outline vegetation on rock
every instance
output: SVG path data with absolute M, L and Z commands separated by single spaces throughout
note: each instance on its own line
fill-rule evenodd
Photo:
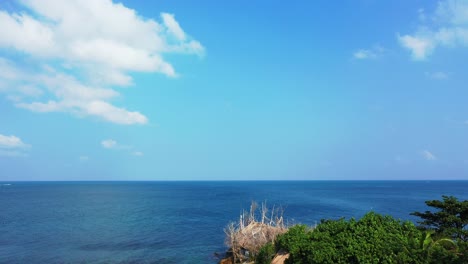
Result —
M 459 202 L 456 198 L 444 196 L 442 201 L 427 201 L 426 204 L 439 210 L 438 212 L 412 213 L 422 218 L 421 226 L 417 227 L 409 221 L 403 222 L 390 216 L 383 216 L 374 212 L 369 212 L 358 220 L 353 219 L 323 220 L 313 230 L 304 225 L 297 225 L 290 228 L 286 233 L 278 235 L 274 242 L 265 244 L 257 253 L 256 263 L 270 263 L 275 253 L 280 250 L 287 250 L 291 254 L 285 263 L 412 263 L 416 264 L 423 263 L 452 263 L 457 264 L 468 263 L 468 246 L 466 229 L 468 214 L 468 201 Z
M 278 208 L 269 209 L 264 202 L 259 209 L 257 204 L 253 201 L 249 212 L 244 211 L 240 215 L 239 221 L 230 223 L 225 230 L 226 238 L 225 242 L 232 253 L 232 259 L 233 263 L 249 261 L 255 260 L 260 251 L 263 257 L 268 252 L 269 248 L 262 248 L 268 244 L 274 245 L 272 244 L 277 236 L 286 232 L 287 231 L 282 214 L 282 210 Z

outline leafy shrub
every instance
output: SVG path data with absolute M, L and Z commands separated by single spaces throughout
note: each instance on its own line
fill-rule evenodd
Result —
M 303 245 L 308 243 L 309 239 L 309 234 L 308 229 L 306 225 L 295 225 L 288 230 L 285 234 L 278 236 L 275 245 L 277 251 L 284 250 L 288 252 L 296 255 L 300 254 L 300 251 Z
M 343 219 L 337 220 L 323 220 L 313 231 L 302 225 L 291 227 L 288 232 L 278 237 L 276 241 L 276 249 L 285 249 L 291 254 L 286 263 L 393 263 L 456 263 L 458 256 L 448 249 L 441 243 L 431 240 L 431 234 L 427 234 L 417 228 L 410 222 L 402 222 L 389 216 L 384 216 L 371 212 L 358 220 L 352 219 L 348 221 Z
M 423 213 L 417 212 L 411 214 L 418 216 L 423 219 L 419 228 L 410 222 L 403 222 L 388 216 L 383 216 L 373 212 L 368 213 L 358 220 L 352 219 L 324 220 L 313 230 L 304 225 L 297 225 L 292 227 L 285 233 L 277 237 L 274 249 L 272 244 L 268 244 L 261 249 L 261 257 L 257 259 L 257 263 L 270 263 L 275 251 L 282 250 L 288 251 L 291 255 L 285 262 L 291 264 L 312 263 L 405 263 L 422 264 L 431 263 L 464 264 L 468 263 L 468 201 L 458 201 L 455 197 L 443 196 L 443 201 L 427 201 L 426 204 L 440 210 L 434 213 L 429 211 Z
M 259 251 L 256 258 L 256 263 L 261 264 L 267 264 L 271 263 L 272 260 L 276 253 L 275 247 L 273 243 L 270 242 L 270 243 L 265 244 Z

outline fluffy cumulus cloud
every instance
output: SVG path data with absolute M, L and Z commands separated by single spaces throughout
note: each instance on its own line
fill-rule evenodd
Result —
M 134 84 L 131 74 L 135 72 L 160 73 L 169 77 L 176 77 L 177 73 L 173 66 L 164 59 L 164 54 L 173 53 L 203 55 L 204 47 L 185 33 L 173 14 L 161 13 L 160 22 L 153 19 L 146 19 L 138 15 L 136 11 L 109 0 L 23 0 L 19 2 L 24 9 L 17 12 L 0 11 L 0 92 L 6 93 L 16 106 L 36 112 L 67 112 L 81 117 L 92 116 L 114 123 L 127 125 L 148 123 L 147 117 L 138 111 L 128 110 L 124 107 L 114 105 L 113 100 L 122 96 L 116 87 L 123 86 L 130 86 Z M 15 60 L 6 55 L 15 52 Z
M 29 150 L 31 146 L 27 144 L 26 144 L 19 138 L 13 135 L 8 136 L 0 134 L 0 156 L 25 156 L 27 155 L 27 151 Z
M 468 47 L 468 1 L 464 0 L 447 0 L 439 2 L 435 11 L 431 16 L 431 22 L 430 26 L 423 23 L 427 20 L 427 15 L 424 13 L 424 19 L 421 19 L 421 11 L 418 11 L 419 13 L 420 20 L 423 24 L 419 28 L 414 34 L 398 35 L 398 39 L 401 45 L 410 51 L 413 59 L 416 60 L 424 60 L 433 53 L 436 48 L 441 47 Z

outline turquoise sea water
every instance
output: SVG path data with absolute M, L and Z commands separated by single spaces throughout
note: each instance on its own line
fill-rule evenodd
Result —
M 252 200 L 284 207 L 284 216 L 292 223 L 303 223 L 312 225 L 324 218 L 359 217 L 370 210 L 407 220 L 416 220 L 410 216 L 409 212 L 427 210 L 424 200 L 439 199 L 443 194 L 453 195 L 461 199 L 468 199 L 468 181 L 311 181 L 305 182 L 280 182 L 7 182 L 0 182 L 0 263 L 217 263 L 214 253 L 225 251 L 223 229 L 229 222 L 237 219 L 241 210 L 248 208 Z

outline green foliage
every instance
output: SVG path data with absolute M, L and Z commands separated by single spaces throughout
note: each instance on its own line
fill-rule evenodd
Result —
M 462 241 L 458 241 L 457 245 L 458 247 L 458 252 L 457 254 L 459 259 L 459 263 L 468 263 L 468 242 Z
M 293 226 L 284 234 L 278 236 L 274 246 L 270 243 L 261 249 L 256 263 L 269 263 L 277 250 L 287 250 L 291 255 L 285 262 L 291 264 L 312 263 L 411 263 L 416 264 L 437 263 L 464 264 L 468 263 L 468 201 L 459 201 L 453 196 L 443 196 L 443 200 L 426 201 L 427 205 L 440 210 L 434 213 L 429 211 L 423 213 L 415 212 L 411 214 L 421 217 L 422 228 L 418 228 L 410 222 L 403 222 L 388 216 L 383 216 L 373 212 L 368 213 L 359 220 L 352 219 L 324 220 L 313 230 L 304 225 Z
M 358 220 L 352 219 L 348 221 L 343 219 L 337 220 L 323 220 L 313 231 L 302 225 L 294 226 L 286 233 L 278 237 L 276 241 L 276 249 L 285 249 L 291 254 L 286 263 L 298 264 L 303 263 L 412 263 L 461 263 L 460 254 L 456 254 L 456 245 L 450 240 L 445 239 L 435 240 L 430 232 L 425 232 L 417 228 L 410 222 L 402 222 L 389 216 L 384 216 L 371 212 Z
M 423 219 L 423 221 L 418 222 L 423 228 L 436 231 L 437 236 L 442 237 L 450 237 L 455 239 L 459 239 L 464 241 L 468 241 L 468 232 L 467 228 L 468 224 L 468 200 L 462 201 L 458 201 L 454 196 L 442 196 L 443 200 L 436 200 L 426 201 L 426 204 L 431 207 L 438 209 L 438 211 L 434 213 L 430 211 L 411 213 Z
M 306 225 L 297 225 L 290 228 L 287 233 L 279 236 L 278 237 L 275 244 L 277 251 L 284 250 L 288 252 L 296 255 L 300 255 L 301 245 L 308 244 L 309 238 L 309 234 L 308 229 Z
M 407 249 L 413 256 L 418 256 L 418 259 L 423 263 L 466 263 L 461 260 L 460 255 L 458 251 L 458 244 L 453 240 L 449 238 L 437 238 L 434 234 L 434 230 L 427 230 L 425 231 L 421 231 L 421 236 L 418 242 L 417 240 L 414 241 L 420 245 L 414 244 L 415 243 L 409 245 L 413 246 Z
M 399 221 L 387 216 L 382 216 L 375 213 L 371 212 L 358 221 L 352 219 L 348 221 L 343 220 L 322 222 L 311 235 L 311 241 L 318 246 L 309 252 L 308 263 L 392 263 L 394 259 L 402 258 L 408 256 L 397 256 L 404 251 L 404 245 L 408 244 L 408 238 L 416 236 L 418 231 L 412 224 L 408 223 L 401 224 Z
M 255 263 L 262 264 L 267 264 L 271 263 L 272 260 L 276 253 L 275 247 L 273 243 L 267 243 L 260 249 L 256 257 Z

